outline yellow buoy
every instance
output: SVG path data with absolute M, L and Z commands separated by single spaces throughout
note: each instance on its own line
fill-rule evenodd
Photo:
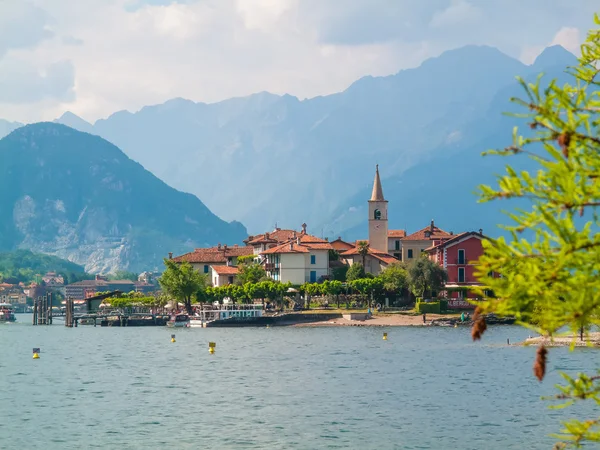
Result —
M 383 333 L 383 340 L 387 340 L 387 333 Z
M 209 353 L 213 354 L 215 352 L 216 344 L 215 342 L 209 342 Z
M 40 358 L 39 353 L 40 353 L 40 349 L 38 348 L 33 348 L 33 359 L 38 359 Z
M 176 342 L 175 335 L 171 335 L 171 342 L 174 343 Z
M 209 353 L 212 354 L 214 354 L 215 350 L 214 348 L 210 347 L 209 349 Z

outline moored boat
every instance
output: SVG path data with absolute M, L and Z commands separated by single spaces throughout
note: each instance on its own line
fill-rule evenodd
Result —
M 0 323 L 9 322 L 15 322 L 16 318 L 14 314 L 13 307 L 11 304 L 7 303 L 0 303 Z
M 168 328 L 169 327 L 189 327 L 190 325 L 190 319 L 188 315 L 186 314 L 175 314 L 177 315 L 172 315 L 167 323 Z

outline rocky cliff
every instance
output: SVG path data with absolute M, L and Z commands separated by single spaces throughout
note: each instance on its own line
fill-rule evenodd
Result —
M 162 259 L 170 252 L 185 252 L 195 247 L 225 243 L 239 243 L 246 235 L 246 229 L 238 222 L 228 223 L 215 216 L 196 196 L 174 190 L 128 157 L 115 146 L 101 138 L 55 123 L 40 123 L 18 128 L 0 141 L 0 250 L 23 248 L 58 256 L 82 265 L 90 272 L 106 273 L 121 269 L 136 271 L 160 268 Z

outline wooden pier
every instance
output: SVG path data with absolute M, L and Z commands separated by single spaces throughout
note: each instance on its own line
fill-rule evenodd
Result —
M 33 325 L 51 325 L 53 321 L 52 308 L 52 295 L 50 292 L 48 295 L 41 296 L 34 300 L 33 311 Z

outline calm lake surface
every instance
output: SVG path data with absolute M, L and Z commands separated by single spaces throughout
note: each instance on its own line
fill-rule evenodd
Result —
M 590 370 L 597 366 L 598 354 L 592 350 L 553 349 L 549 356 L 549 374 L 542 384 L 531 376 L 535 348 L 506 347 L 506 338 L 516 343 L 529 333 L 519 327 L 491 327 L 481 343 L 472 343 L 467 328 L 266 328 L 228 329 L 106 328 L 83 326 L 67 330 L 60 321 L 51 326 L 31 327 L 31 315 L 18 315 L 17 323 L 0 325 L 0 449 L 49 449 L 94 448 L 146 449 L 151 448 L 218 448 L 295 449 L 340 448 L 365 449 L 551 449 L 554 440 L 547 435 L 560 429 L 560 420 L 581 412 L 578 408 L 550 411 L 539 396 L 554 394 L 553 385 L 560 380 L 558 371 Z M 41 347 L 41 359 L 32 360 L 32 347 Z M 209 340 L 218 343 L 213 356 L 207 350 Z M 170 343 L 170 333 L 176 333 L 177 343 Z M 382 332 L 388 332 L 388 341 L 382 341 Z

